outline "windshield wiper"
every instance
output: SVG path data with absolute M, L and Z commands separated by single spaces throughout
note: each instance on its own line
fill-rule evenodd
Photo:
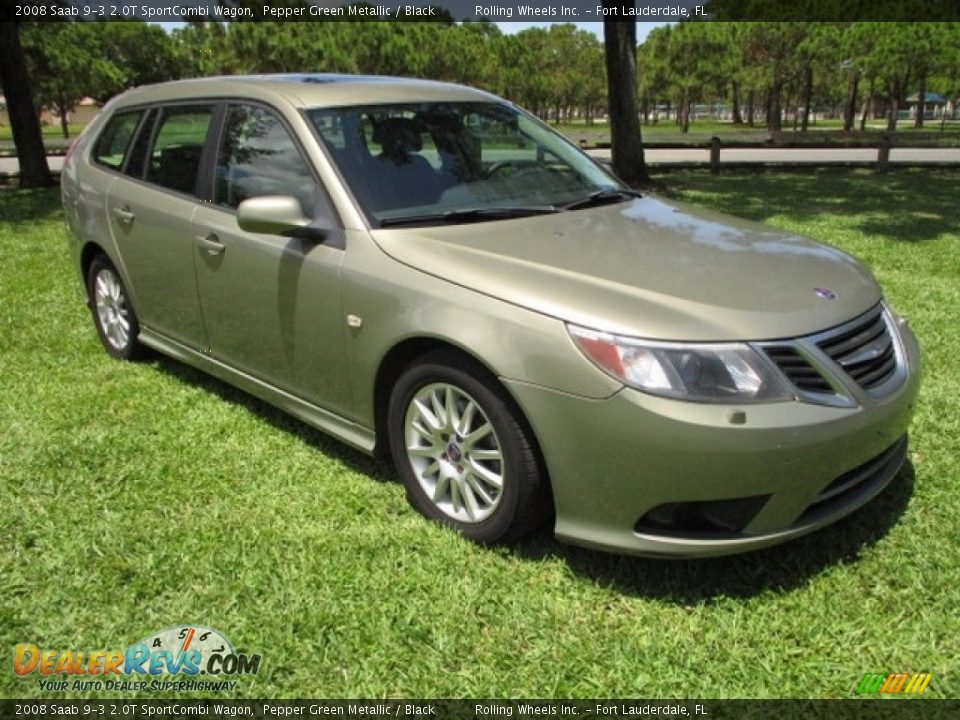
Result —
M 633 190 L 620 188 L 606 188 L 594 192 L 585 197 L 561 206 L 566 210 L 573 210 L 581 208 L 606 204 L 624 201 L 628 198 L 636 198 L 643 197 L 642 193 Z
M 561 212 L 562 208 L 551 205 L 535 206 L 464 208 L 451 210 L 440 213 L 431 213 L 385 218 L 380 221 L 380 227 L 440 223 L 456 223 L 477 222 L 524 217 Z

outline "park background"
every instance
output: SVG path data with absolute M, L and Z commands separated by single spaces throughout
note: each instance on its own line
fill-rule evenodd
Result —
M 412 76 L 475 85 L 507 98 L 560 127 L 578 142 L 609 143 L 608 96 L 601 23 L 559 24 L 515 30 L 511 23 L 459 22 L 274 22 L 158 24 L 140 22 L 26 23 L 19 29 L 33 96 L 48 138 L 74 135 L 107 99 L 129 87 L 180 78 L 228 74 L 316 71 Z M 782 130 L 904 131 L 926 129 L 940 132 L 960 129 L 960 23 L 803 22 L 690 22 L 674 24 L 641 24 L 636 63 L 637 105 L 645 134 L 662 141 L 697 142 L 716 133 L 727 139 L 761 139 Z M 8 117 L 0 110 L 0 139 L 11 137 Z

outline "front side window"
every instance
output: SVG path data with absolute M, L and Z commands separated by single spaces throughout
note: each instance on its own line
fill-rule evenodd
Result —
M 195 190 L 202 152 L 214 110 L 212 105 L 199 106 L 176 106 L 163 109 L 160 116 L 147 166 L 146 180 L 166 188 L 193 195 Z
M 93 159 L 98 163 L 112 169 L 118 170 L 122 167 L 128 148 L 143 114 L 142 110 L 133 112 L 119 113 L 110 119 L 98 140 L 93 153 Z
M 272 195 L 286 195 L 298 198 L 306 216 L 313 216 L 317 187 L 312 175 L 297 146 L 278 117 L 268 110 L 256 106 L 236 105 L 229 108 L 217 160 L 214 199 L 215 203 L 235 209 L 243 200 L 254 197 Z
M 580 202 L 594 193 L 622 189 L 618 182 L 567 141 L 534 118 L 506 104 L 483 102 L 435 102 L 424 103 L 313 109 L 307 115 L 348 185 L 369 216 L 383 226 L 415 220 L 444 222 L 484 212 L 556 210 Z

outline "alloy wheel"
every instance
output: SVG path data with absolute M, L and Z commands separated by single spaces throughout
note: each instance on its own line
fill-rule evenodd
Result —
M 482 522 L 492 515 L 502 500 L 504 484 L 504 465 L 501 444 L 493 425 L 481 406 L 474 398 L 453 384 L 440 382 L 426 385 L 415 392 L 407 407 L 404 426 L 406 455 L 420 486 L 430 501 L 445 515 L 462 523 L 473 524 Z

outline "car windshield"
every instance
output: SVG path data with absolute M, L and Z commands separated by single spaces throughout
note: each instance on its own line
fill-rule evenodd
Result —
M 372 221 L 381 226 L 470 222 L 527 216 L 628 199 L 628 191 L 617 180 L 555 132 L 535 118 L 507 104 L 488 102 L 428 102 L 310 109 L 307 114 L 344 179 Z

